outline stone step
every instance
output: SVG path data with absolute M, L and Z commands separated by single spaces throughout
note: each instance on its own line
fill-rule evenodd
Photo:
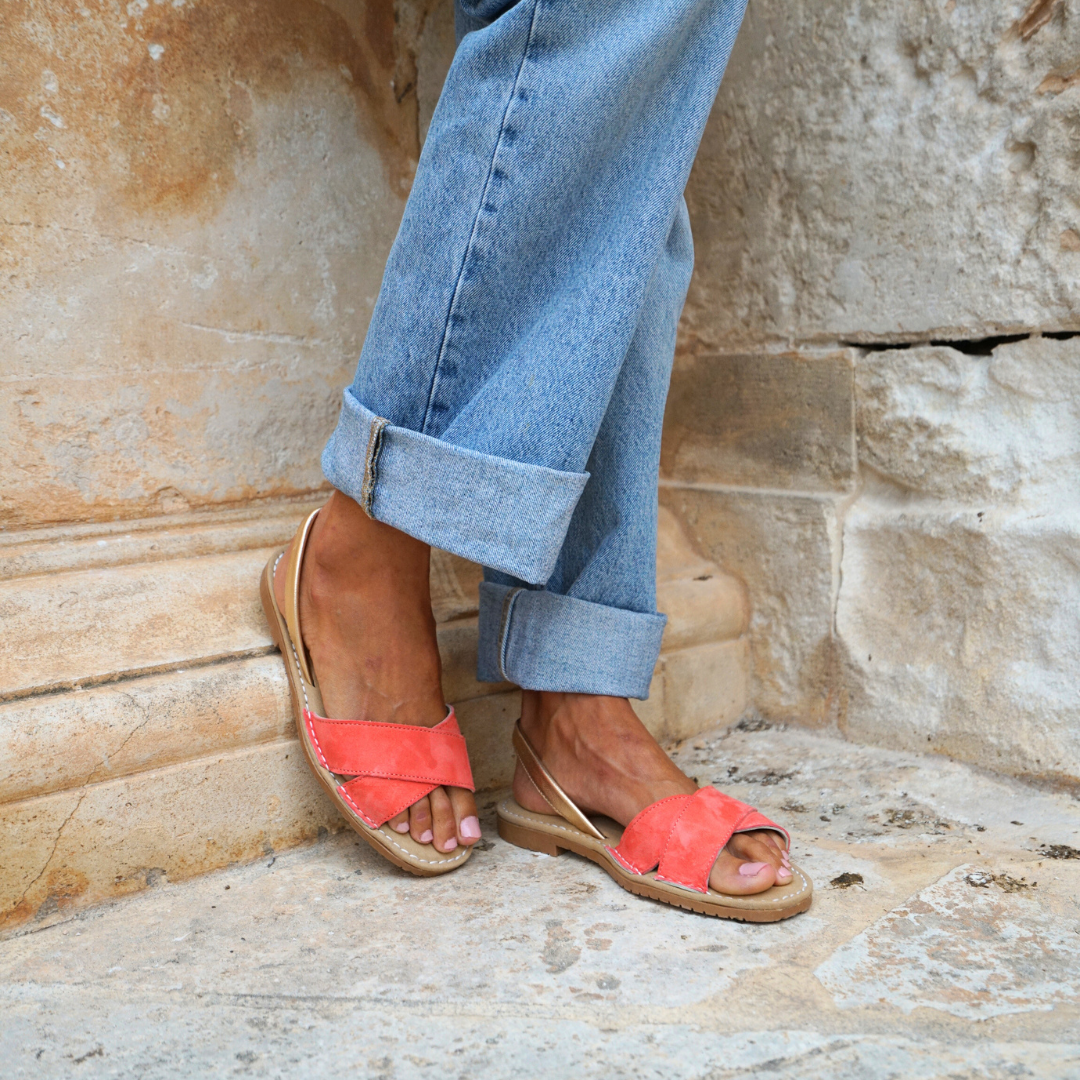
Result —
M 274 504 L 251 510 L 35 532 L 0 537 L 0 603 L 9 647 L 0 660 L 0 832 L 5 838 L 0 893 L 0 925 L 50 918 L 74 904 L 95 902 L 143 887 L 160 870 L 175 880 L 286 847 L 340 827 L 340 819 L 306 770 L 295 732 L 284 669 L 267 633 L 258 597 L 258 574 L 274 549 L 288 539 L 306 506 Z M 636 704 L 645 723 L 661 738 L 681 738 L 738 718 L 747 706 L 747 603 L 742 585 L 695 552 L 670 516 L 662 517 L 658 572 L 659 606 L 670 618 L 649 699 Z M 519 712 L 519 695 L 511 685 L 479 683 L 475 677 L 479 567 L 438 551 L 432 561 L 432 589 L 447 699 L 455 704 L 468 743 L 479 788 L 508 783 L 514 763 L 508 735 Z
M 281 806 L 266 800 L 248 806 L 207 777 L 163 778 L 156 792 L 139 795 L 116 781 L 87 796 L 59 845 L 73 861 L 87 822 L 121 808 L 135 828 L 130 840 L 117 831 L 94 841 L 111 849 L 126 887 L 156 886 L 108 908 L 74 915 L 44 932 L 15 932 L 0 944 L 0 1057 L 11 1080 L 206 1077 L 327 1077 L 353 1061 L 352 1074 L 422 1080 L 446 1074 L 478 1080 L 639 1077 L 786 1080 L 1075 1079 L 1080 1073 L 1077 1025 L 1080 861 L 1066 856 L 1080 841 L 1077 801 L 936 756 L 861 746 L 806 729 L 752 724 L 701 734 L 675 751 L 682 768 L 750 803 L 792 831 L 796 864 L 816 885 L 810 913 L 768 927 L 727 924 L 635 898 L 580 858 L 537 858 L 495 837 L 493 797 L 481 798 L 481 821 L 490 842 L 460 871 L 438 880 L 412 880 L 349 834 L 177 885 L 185 861 L 222 842 L 204 823 L 200 802 L 217 797 L 251 818 L 270 846 L 283 834 Z M 303 773 L 264 749 L 246 752 L 245 770 L 272 778 L 292 799 L 304 800 Z M 164 810 L 186 818 L 187 831 L 160 862 L 147 840 Z M 304 807 L 307 827 L 317 827 L 322 804 Z M 72 804 L 54 805 L 51 834 Z

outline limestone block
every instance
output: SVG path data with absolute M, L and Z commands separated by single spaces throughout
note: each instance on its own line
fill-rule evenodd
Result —
M 854 484 L 855 462 L 852 397 L 853 350 L 741 354 L 682 355 L 676 359 L 666 411 L 660 475 L 671 480 L 734 486 L 827 492 L 848 489 Z
M 0 705 L 0 804 L 123 777 L 138 772 L 291 735 L 294 723 L 285 671 L 278 654 L 268 655 L 123 681 L 82 691 L 34 696 Z
M 305 516 L 325 500 L 321 497 L 316 501 L 273 500 L 259 501 L 236 509 L 193 512 L 103 523 L 81 524 L 0 532 L 0 580 L 48 574 L 72 570 L 87 570 L 286 545 Z M 442 599 L 438 585 L 433 581 L 433 594 Z
M 0 604 L 6 636 L 12 647 L 0 654 L 0 693 L 7 696 L 70 686 L 85 681 L 94 681 L 269 650 L 271 644 L 258 594 L 259 575 L 273 549 L 256 549 L 195 558 L 123 566 L 102 570 L 72 571 L 0 582 Z
M 700 644 L 737 638 L 746 629 L 749 619 L 749 608 L 744 585 L 714 566 L 713 572 L 700 577 L 658 583 L 657 592 L 658 609 L 668 616 L 662 643 L 663 650 L 678 649 Z
M 662 743 L 685 739 L 715 726 L 734 723 L 744 714 L 749 704 L 750 660 L 748 638 L 741 638 L 661 653 L 646 700 L 632 700 L 631 704 L 639 718 L 652 735 Z
M 953 510 L 897 505 L 893 499 L 863 497 L 845 518 L 842 575 L 836 625 L 844 651 L 849 698 L 846 728 L 851 737 L 884 745 L 931 750 L 1006 773 L 1080 789 L 1080 699 L 1075 678 L 1080 662 L 1080 513 L 1075 502 L 1033 513 L 1013 509 Z
M 507 683 L 494 684 L 478 681 L 476 675 L 478 644 L 478 620 L 474 617 L 457 620 L 438 626 L 438 638 L 443 668 L 443 691 L 448 701 L 455 702 L 508 690 L 511 684 Z
M 749 704 L 749 644 L 747 638 L 741 638 L 662 653 L 658 667 L 663 697 L 663 728 L 657 734 L 662 740 L 678 740 L 688 738 L 714 727 L 732 724 L 743 715 Z
M 0 335 L 5 341 L 5 393 L 0 404 L 0 448 L 7 467 L 0 521 L 12 524 L 126 516 L 320 487 L 318 455 L 354 365 L 413 172 L 417 150 L 415 79 L 397 84 L 416 49 L 399 31 L 393 5 L 370 0 L 208 1 L 196 4 L 132 4 L 126 9 L 8 4 L 0 15 L 0 140 L 7 165 L 0 180 Z
M 658 518 L 657 560 L 657 608 L 668 617 L 662 644 L 664 650 L 679 649 L 702 643 L 728 640 L 739 637 L 748 627 L 749 603 L 743 583 L 723 571 L 716 563 L 702 556 L 693 546 L 678 519 L 666 507 L 660 506 Z
M 696 269 L 682 328 L 684 342 L 699 351 L 730 350 L 747 340 L 909 340 L 917 338 L 982 338 L 997 331 L 1080 328 L 1080 217 L 1075 198 L 1075 133 L 1080 107 L 1074 76 L 1080 51 L 1080 9 L 1075 0 L 985 3 L 974 0 L 848 0 L 824 5 L 816 0 L 755 0 L 748 10 L 687 191 L 695 235 Z
M 745 492 L 712 491 L 663 485 L 660 501 L 683 522 L 692 541 L 718 564 L 746 584 L 751 611 L 749 630 L 752 688 L 749 696 L 758 710 L 766 717 L 812 724 L 822 724 L 834 717 L 839 693 L 832 619 L 835 592 L 838 586 L 839 544 L 835 503 L 830 499 Z
M 4 871 L 0 878 L 0 928 L 33 918 L 43 920 L 74 905 L 83 905 L 137 891 L 163 878 L 177 880 L 283 849 L 345 825 L 312 775 L 295 740 L 287 739 L 52 795 L 0 806 Z
M 1080 489 L 1080 340 L 1031 339 L 997 346 L 989 355 L 968 355 L 944 346 L 865 352 L 856 365 L 856 397 L 860 462 L 909 493 L 962 502 L 983 510 L 1009 503 L 1052 505 L 1062 498 L 1076 503 Z

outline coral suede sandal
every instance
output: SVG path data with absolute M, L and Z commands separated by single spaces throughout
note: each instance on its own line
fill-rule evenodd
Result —
M 465 740 L 459 730 L 453 708 L 448 706 L 447 716 L 435 727 L 325 718 L 321 696 L 299 628 L 299 578 L 306 545 L 317 510 L 304 521 L 294 540 L 287 567 L 285 613 L 280 612 L 274 593 L 274 572 L 285 551 L 270 559 L 262 576 L 260 593 L 273 637 L 285 662 L 300 742 L 312 771 L 349 824 L 384 857 L 401 868 L 422 876 L 434 876 L 458 868 L 469 858 L 472 848 L 463 845 L 448 853 L 439 852 L 432 844 L 422 844 L 389 828 L 388 821 L 439 786 L 454 786 L 475 790 Z
M 783 837 L 785 847 L 790 848 L 789 834 L 748 805 L 706 786 L 695 793 L 664 798 L 642 810 L 624 829 L 609 818 L 586 816 L 566 795 L 551 776 L 518 724 L 512 737 L 518 758 L 529 778 L 554 811 L 552 815 L 525 810 L 510 796 L 498 805 L 498 832 L 503 839 L 518 846 L 556 856 L 569 849 L 601 865 L 618 884 L 630 892 L 707 915 L 753 922 L 779 921 L 807 910 L 811 905 L 813 886 L 808 876 L 792 863 L 792 881 L 752 895 L 727 895 L 712 890 L 707 883 L 717 857 L 734 834 L 769 829 Z

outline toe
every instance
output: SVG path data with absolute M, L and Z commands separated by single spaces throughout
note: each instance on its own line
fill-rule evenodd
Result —
M 402 833 L 406 833 L 410 831 L 409 818 L 409 811 L 405 810 L 388 821 L 390 825 L 396 832 Z
M 459 843 L 468 846 L 475 844 L 481 837 L 481 832 L 475 800 L 473 794 L 465 788 L 451 787 L 447 790 L 453 810 L 456 826 L 456 834 Z
M 434 843 L 436 849 L 445 853 L 453 851 L 458 845 L 456 823 L 450 799 L 444 787 L 438 787 L 433 790 L 429 796 L 433 821 Z
M 731 838 L 727 846 L 727 850 L 738 857 L 750 861 L 767 861 L 776 869 L 780 869 L 784 861 L 785 852 L 781 837 L 773 831 L 762 831 L 737 834 Z
M 409 808 L 409 814 L 410 834 L 417 843 L 430 844 L 433 838 L 432 823 L 432 816 L 429 796 L 425 796 Z
M 769 861 L 759 860 L 753 861 L 738 858 L 725 849 L 719 855 L 710 874 L 709 883 L 711 889 L 730 895 L 748 895 L 764 891 L 777 883 L 776 871 Z
M 775 884 L 784 884 L 791 880 L 791 872 L 778 843 L 774 842 L 773 834 L 765 831 L 735 835 L 718 858 L 710 875 L 710 886 L 715 890 L 735 895 L 743 895 L 761 892 Z

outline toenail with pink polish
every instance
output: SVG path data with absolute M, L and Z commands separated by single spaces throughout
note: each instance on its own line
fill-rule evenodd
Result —
M 430 843 L 433 839 L 433 834 L 432 830 L 428 829 L 423 832 L 420 837 L 420 843 Z
M 779 878 L 787 878 L 792 876 L 792 872 L 788 866 L 782 866 L 777 873 Z
M 402 822 L 395 825 L 394 826 L 395 831 L 399 833 L 407 833 L 409 830 L 409 824 L 406 822 Z
M 445 844 L 442 850 L 445 852 L 453 851 L 458 845 L 458 841 L 452 836 Z
M 460 832 L 463 837 L 471 839 L 477 839 L 481 837 L 481 831 L 480 824 L 476 816 L 470 816 L 463 819 L 460 823 Z
M 751 877 L 756 875 L 766 868 L 769 864 L 762 862 L 757 862 L 753 863 L 744 863 L 739 866 L 739 874 L 743 876 Z

